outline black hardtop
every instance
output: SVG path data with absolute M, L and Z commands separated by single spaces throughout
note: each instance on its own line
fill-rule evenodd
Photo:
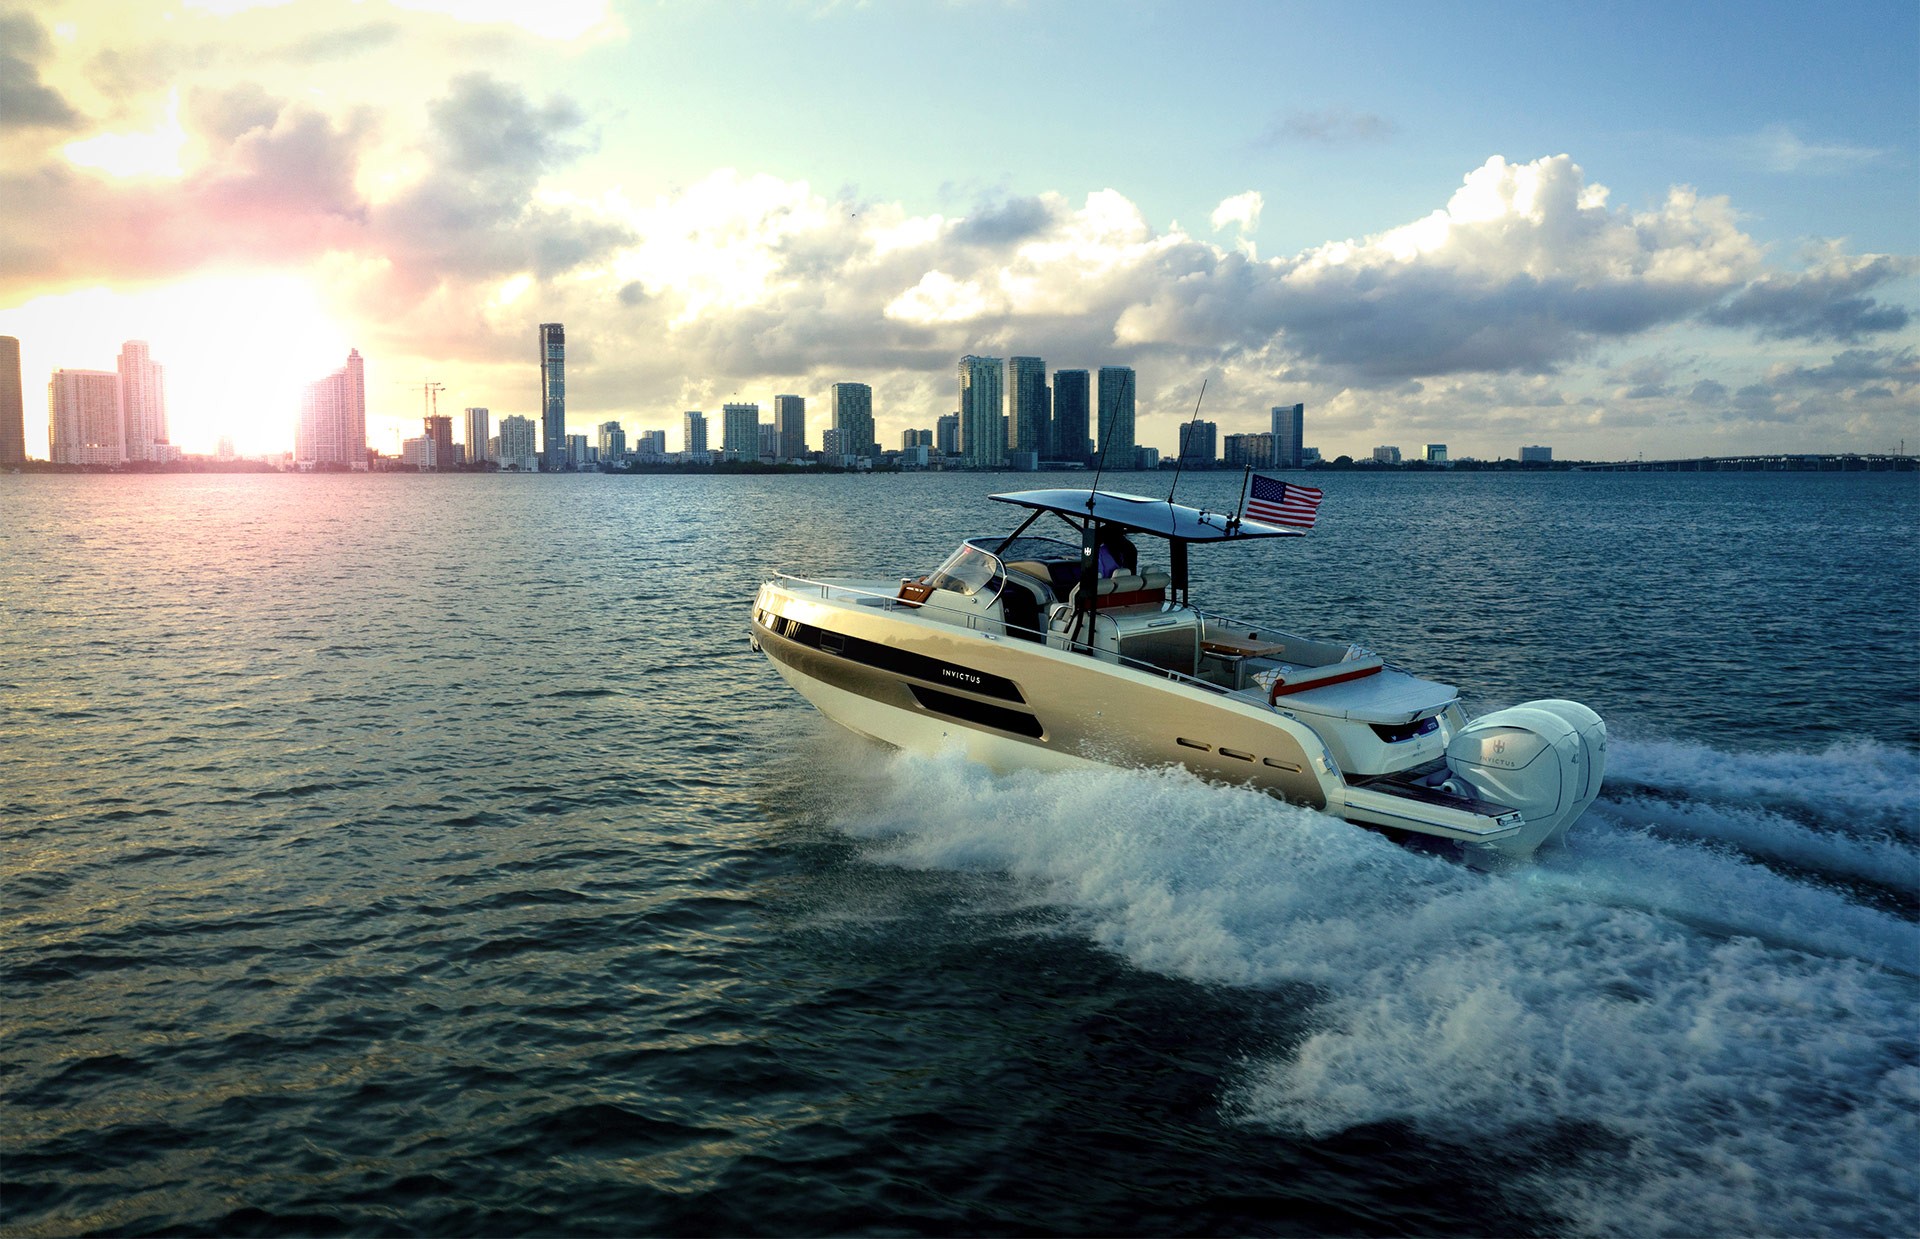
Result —
M 1203 510 L 1165 500 L 1109 491 L 1061 488 L 993 494 L 992 499 L 1044 512 L 1053 511 L 1075 524 L 1114 525 L 1128 531 L 1180 542 L 1216 542 L 1242 539 L 1303 536 L 1305 531 L 1236 517 L 1232 513 Z

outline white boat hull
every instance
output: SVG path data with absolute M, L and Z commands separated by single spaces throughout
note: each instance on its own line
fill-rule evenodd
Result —
M 1431 724 L 1392 742 L 1404 747 L 1409 765 L 1435 771 L 1421 786 L 1380 777 L 1350 780 L 1334 754 L 1381 749 L 1380 728 L 1345 717 L 1341 702 L 1396 700 L 1393 678 L 1382 674 L 1369 698 L 1352 687 L 1301 692 L 1281 709 L 1257 695 L 1098 659 L 967 620 L 936 619 L 886 593 L 886 582 L 801 583 L 784 580 L 763 586 L 754 609 L 753 638 L 785 680 L 834 722 L 870 739 L 928 755 L 956 749 L 995 771 L 1181 764 L 1206 779 L 1249 784 L 1287 800 L 1325 809 L 1363 825 L 1448 839 L 1519 858 L 1561 834 L 1598 791 L 1605 727 L 1555 716 L 1531 720 L 1552 735 L 1536 743 L 1527 769 L 1498 768 L 1505 782 L 1439 761 L 1443 748 L 1469 753 L 1471 736 L 1489 737 L 1483 764 L 1489 770 L 1524 731 L 1527 718 L 1476 729 L 1465 721 L 1450 690 L 1394 672 L 1408 685 L 1443 691 L 1425 708 L 1415 688 L 1398 690 Z M 1521 804 L 1495 800 L 1472 776 L 1532 798 Z

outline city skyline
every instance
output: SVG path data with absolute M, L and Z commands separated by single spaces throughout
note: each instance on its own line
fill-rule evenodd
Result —
M 672 411 L 869 383 L 880 443 L 950 411 L 953 358 L 1035 356 L 1136 369 L 1136 441 L 1170 454 L 1201 385 L 1221 433 L 1260 433 L 1274 404 L 1311 405 L 1322 451 L 1361 455 L 1388 437 L 1486 456 L 1535 439 L 1596 460 L 1627 439 L 1654 455 L 1888 449 L 1920 422 L 1920 287 L 1910 190 L 1920 172 L 1920 18 L 1909 4 L 1627 6 L 1602 9 L 1220 4 L 1204 17 L 1236 37 L 1195 39 L 1193 14 L 1174 4 L 767 9 L 745 28 L 716 8 L 584 1 L 515 14 L 471 0 L 166 3 L 134 9 L 83 0 L 0 10 L 12 90 L 3 102 L 0 333 L 20 338 L 28 387 L 61 368 L 108 367 L 120 340 L 146 339 L 167 362 L 173 443 L 203 453 L 224 437 L 253 453 L 291 440 L 303 383 L 355 347 L 367 359 L 369 438 L 385 452 L 417 431 L 409 394 L 436 380 L 456 403 L 547 418 L 525 340 L 539 322 L 567 323 L 572 374 L 557 442 L 610 421 L 671 426 Z M 872 48 L 867 91 L 802 80 L 771 102 L 728 91 L 690 109 L 713 62 L 767 75 L 857 45 Z M 984 68 L 953 50 L 989 41 L 1007 51 Z M 1314 47 L 1274 75 L 1273 48 Z M 27 451 L 45 457 L 44 427 L 27 418 Z M 934 96 L 945 141 L 926 141 Z

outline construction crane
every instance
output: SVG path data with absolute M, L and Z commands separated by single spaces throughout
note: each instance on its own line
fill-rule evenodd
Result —
M 429 419 L 437 415 L 437 395 L 445 389 L 445 384 L 429 380 L 422 383 L 424 417 Z

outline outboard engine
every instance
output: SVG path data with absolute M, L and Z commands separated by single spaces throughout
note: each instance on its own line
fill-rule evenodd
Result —
M 1529 855 L 1542 845 L 1558 840 L 1598 795 L 1606 764 L 1606 728 L 1597 713 L 1577 702 L 1555 699 L 1530 702 L 1474 719 L 1450 741 L 1444 758 L 1454 781 L 1467 783 L 1476 797 L 1518 810 L 1526 822 L 1519 834 L 1496 844 L 1500 851 L 1517 856 Z

